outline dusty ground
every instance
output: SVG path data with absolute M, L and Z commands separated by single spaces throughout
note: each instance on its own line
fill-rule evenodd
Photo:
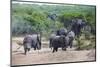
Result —
M 63 51 L 59 48 L 58 52 L 52 53 L 52 51 L 49 47 L 48 49 L 48 41 L 46 41 L 43 39 L 42 45 L 42 49 L 38 51 L 39 50 L 34 51 L 32 48 L 31 51 L 26 54 L 28 55 L 24 55 L 23 45 L 21 48 L 16 42 L 20 42 L 18 41 L 22 42 L 23 38 L 24 37 L 20 37 L 14 38 L 16 37 L 12 38 L 12 65 L 24 65 L 33 64 L 37 64 L 52 63 L 56 63 L 65 62 L 69 62 L 84 61 L 94 61 L 95 59 L 95 50 L 94 49 L 88 50 L 82 50 L 78 51 L 74 50 L 75 48 L 70 49 L 69 47 L 67 50 L 68 51 Z M 19 49 L 17 48 L 20 47 Z

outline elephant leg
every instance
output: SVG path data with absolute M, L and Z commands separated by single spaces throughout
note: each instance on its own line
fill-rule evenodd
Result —
M 64 48 L 62 48 L 63 51 L 67 51 L 66 50 L 65 46 Z
M 35 44 L 34 46 L 34 50 L 36 50 L 37 46 Z
M 52 53 L 56 52 L 55 51 L 55 48 L 54 47 Z
M 36 47 L 34 47 L 34 50 L 36 50 Z
M 28 51 L 30 51 L 30 48 L 28 48 Z
M 24 48 L 24 53 L 26 56 L 27 50 L 27 45 L 25 43 Z
M 40 50 L 41 49 L 41 45 L 38 43 L 37 42 L 36 49 Z
M 58 48 L 55 49 L 57 53 L 58 49 Z
M 70 48 L 72 48 L 72 45 L 73 41 L 71 41 L 70 44 Z
M 72 47 L 71 41 L 70 40 L 69 45 L 71 49 Z
M 64 51 L 66 51 L 66 48 L 64 48 Z
M 25 56 L 27 52 L 27 48 L 24 48 L 25 54 Z
M 73 39 L 72 37 L 69 44 L 70 48 L 72 48 Z
M 50 47 L 52 51 L 52 40 L 50 38 L 49 49 Z
M 66 48 L 68 48 L 68 45 L 66 45 Z
M 49 47 L 52 51 L 53 46 L 52 48 L 50 43 Z
M 72 48 L 72 42 L 70 45 L 70 48 Z

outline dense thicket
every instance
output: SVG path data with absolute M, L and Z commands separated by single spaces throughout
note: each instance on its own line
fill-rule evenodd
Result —
M 64 27 L 66 28 L 70 26 L 71 20 L 76 17 L 78 17 L 82 19 L 89 25 L 94 29 L 95 29 L 95 22 L 96 24 L 95 20 L 96 22 L 95 15 L 95 8 L 94 6 L 90 6 L 74 5 L 46 5 L 30 4 L 12 4 L 12 34 L 15 35 L 25 34 L 26 33 L 41 32 L 45 34 L 47 33 L 47 34 L 51 33 L 51 32 L 61 28 Z

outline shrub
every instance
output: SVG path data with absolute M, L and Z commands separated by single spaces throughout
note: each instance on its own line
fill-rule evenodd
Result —
M 28 21 L 23 20 L 21 17 L 16 17 L 15 15 L 12 19 L 12 35 L 18 35 L 28 33 L 30 33 L 34 31 L 33 28 L 35 28 L 31 26 Z

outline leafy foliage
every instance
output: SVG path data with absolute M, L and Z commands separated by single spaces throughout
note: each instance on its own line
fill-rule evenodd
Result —
M 61 28 L 63 27 L 68 28 L 70 26 L 71 22 L 72 19 L 78 17 L 78 18 L 82 18 L 83 20 L 87 22 L 87 24 L 91 26 L 94 30 L 95 28 L 95 20 L 96 22 L 95 15 L 95 6 L 89 6 L 73 5 L 46 5 L 30 4 L 20 4 L 16 3 L 18 4 L 12 4 L 12 34 L 16 34 L 16 35 L 35 32 L 40 32 L 44 34 L 45 33 L 51 33 L 52 31 L 56 31 L 56 30 Z M 56 16 L 55 20 L 50 19 L 50 17 L 48 17 L 49 15 L 52 16 L 52 14 L 56 14 L 57 18 Z

